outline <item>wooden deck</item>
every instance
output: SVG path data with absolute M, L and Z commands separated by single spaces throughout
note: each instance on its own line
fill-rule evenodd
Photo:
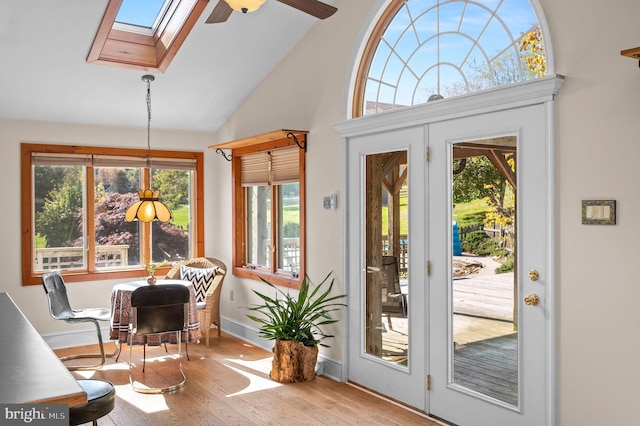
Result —
M 517 405 L 518 389 L 517 352 L 517 333 L 513 329 L 512 323 L 496 320 L 455 315 L 454 320 L 455 337 L 454 352 L 454 382 L 467 388 L 512 405 Z
M 454 334 L 454 382 L 469 389 L 516 406 L 518 402 L 518 362 L 517 333 L 513 324 L 513 279 L 511 274 L 493 274 L 494 266 L 489 258 L 483 260 L 490 264 L 477 273 L 463 277 L 454 280 L 453 289 L 454 316 L 453 320 Z M 407 364 L 408 322 L 406 318 L 391 318 L 393 330 L 389 329 L 387 318 L 383 318 L 385 329 L 383 333 L 383 358 L 401 364 Z
M 492 264 L 491 259 L 482 258 L 487 265 L 476 274 L 456 279 L 453 283 L 454 339 L 454 382 L 467 388 L 512 405 L 518 405 L 518 364 L 517 332 L 513 326 L 514 304 L 514 291 L 513 274 L 494 274 L 496 264 Z

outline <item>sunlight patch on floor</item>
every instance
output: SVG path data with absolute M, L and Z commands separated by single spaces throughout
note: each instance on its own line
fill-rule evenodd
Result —
M 227 361 L 240 365 L 249 369 L 255 370 L 263 373 L 267 375 L 269 374 L 271 370 L 273 357 L 268 357 L 261 359 L 252 361 L 243 359 L 225 359 Z
M 134 391 L 129 383 L 123 385 L 115 386 L 118 398 L 125 400 L 129 404 L 146 413 L 155 413 L 169 410 L 164 395 L 160 394 L 144 394 Z
M 228 364 L 222 364 L 250 380 L 247 387 L 240 391 L 227 395 L 227 397 L 231 397 L 271 389 L 282 385 L 268 378 L 252 373 L 246 370 L 252 370 L 268 376 L 271 369 L 272 357 L 262 359 L 253 361 L 249 361 L 241 359 L 227 359 L 230 363 L 234 363 L 245 368 L 246 369 L 240 369 Z

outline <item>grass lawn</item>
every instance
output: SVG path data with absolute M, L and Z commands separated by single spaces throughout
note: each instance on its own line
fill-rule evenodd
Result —
M 478 200 L 475 200 L 468 203 L 460 203 L 456 205 L 453 210 L 453 220 L 457 222 L 459 227 L 469 226 L 475 224 L 482 224 L 486 214 L 490 209 L 489 205 L 483 198 Z
M 188 205 L 182 205 L 172 211 L 174 217 L 173 222 L 175 225 L 179 226 L 183 229 L 188 229 L 189 219 L 189 209 Z

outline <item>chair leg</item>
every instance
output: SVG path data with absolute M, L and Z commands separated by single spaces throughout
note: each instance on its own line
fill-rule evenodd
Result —
M 170 392 L 174 391 L 183 386 L 186 382 L 186 377 L 183 370 L 182 366 L 181 343 L 181 332 L 177 330 L 178 336 L 178 351 L 179 371 L 183 379 L 178 383 L 166 387 L 160 388 L 142 388 L 134 385 L 132 377 L 131 358 L 132 360 L 132 346 L 130 343 L 129 366 L 129 380 L 132 387 L 134 391 L 145 394 L 156 394 Z M 143 362 L 143 373 L 144 371 L 144 360 Z M 146 351 L 144 356 L 146 359 Z M 146 348 L 146 345 L 143 346 Z
M 118 337 L 115 341 L 116 349 L 114 353 L 114 354 L 116 357 L 115 362 L 117 362 L 119 361 L 119 357 L 121 353 L 121 347 L 120 342 Z
M 205 346 L 209 348 L 209 338 L 211 322 L 210 314 L 205 310 L 203 315 L 201 317 L 201 321 L 200 325 L 201 331 L 204 336 L 205 340 Z
M 205 346 L 208 347 L 209 347 L 209 342 L 210 330 L 210 326 L 204 331 L 205 337 Z
M 100 358 L 100 362 L 98 364 L 85 366 L 67 366 L 68 371 L 86 371 L 102 369 L 106 362 L 106 357 L 110 357 L 119 356 L 120 351 L 120 347 L 119 343 L 116 343 L 116 347 L 113 353 L 105 354 L 103 341 L 99 323 L 97 320 L 90 320 L 95 324 L 99 343 L 100 353 L 86 354 L 78 354 L 61 357 L 59 359 L 63 362 L 70 360 L 89 358 Z

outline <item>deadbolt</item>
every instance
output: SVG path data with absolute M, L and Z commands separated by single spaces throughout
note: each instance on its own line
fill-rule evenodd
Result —
M 529 276 L 532 282 L 533 281 L 537 281 L 539 278 L 539 274 L 537 270 L 533 269 L 529 271 Z
M 539 298 L 536 294 L 529 294 L 531 295 L 527 295 L 524 299 L 525 304 L 530 306 L 534 306 L 538 305 L 540 299 Z

